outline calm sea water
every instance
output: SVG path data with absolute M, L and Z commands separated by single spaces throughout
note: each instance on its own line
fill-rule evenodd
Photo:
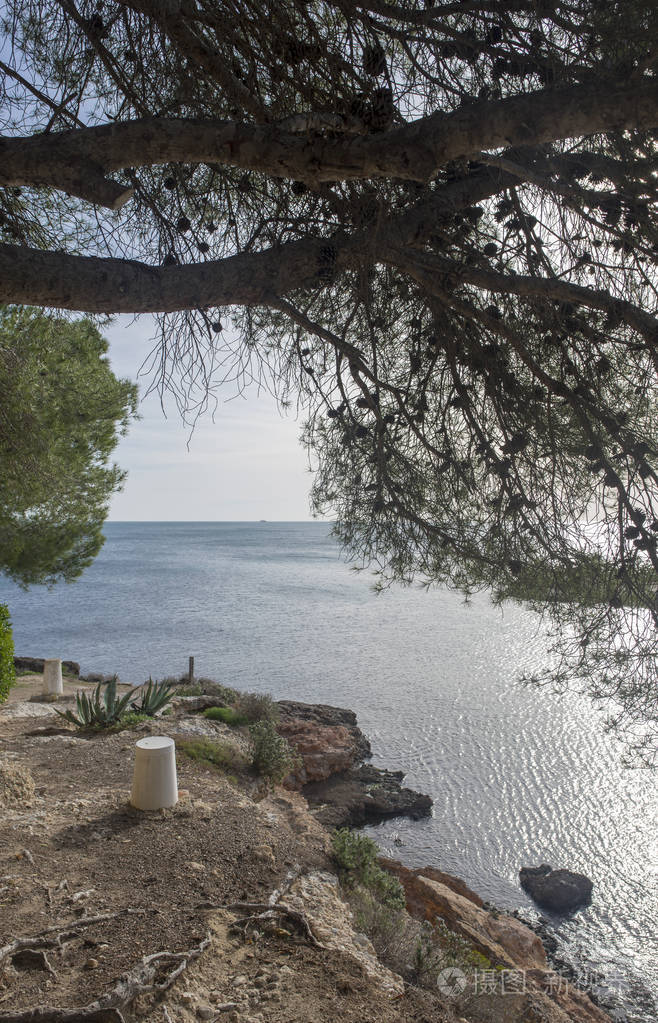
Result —
M 372 592 L 370 575 L 350 571 L 322 523 L 111 523 L 102 553 L 79 582 L 49 591 L 36 587 L 26 593 L 0 579 L 0 601 L 10 602 L 17 654 L 78 659 L 83 670 L 114 672 L 133 683 L 186 671 L 188 654 L 196 655 L 196 672 L 239 687 L 286 697 L 352 707 L 372 742 L 376 764 L 407 771 L 407 784 L 433 795 L 434 817 L 422 822 L 394 821 L 368 830 L 384 848 L 413 867 L 429 863 L 461 876 L 485 898 L 505 908 L 534 909 L 517 881 L 520 865 L 544 862 L 583 871 L 595 880 L 594 904 L 568 919 L 551 921 L 563 953 L 584 975 L 602 971 L 609 996 L 619 992 L 619 1019 L 647 1023 L 658 1017 L 658 800 L 655 776 L 622 770 L 614 741 L 602 735 L 601 719 L 585 700 L 520 689 L 514 683 L 521 669 L 542 663 L 546 643 L 535 616 L 519 607 L 496 609 L 481 595 L 468 606 L 447 591 L 394 588 L 378 596 Z

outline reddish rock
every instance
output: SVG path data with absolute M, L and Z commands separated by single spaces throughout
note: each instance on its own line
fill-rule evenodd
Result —
M 527 989 L 517 996 L 509 993 L 482 994 L 472 997 L 469 1003 L 469 1019 L 474 1023 L 527 1023 L 531 1020 L 540 1020 L 544 1023 L 611 1023 L 609 1016 L 594 1004 L 587 994 L 579 990 L 548 968 L 545 951 L 538 935 L 512 916 L 486 910 L 480 898 L 461 880 L 434 868 L 409 869 L 396 861 L 380 857 L 381 866 L 399 878 L 405 890 L 407 909 L 413 917 L 433 922 L 439 917 L 453 931 L 467 939 L 472 946 L 496 966 L 515 971 L 523 970 Z
M 395 875 L 402 882 L 406 889 L 408 884 L 411 893 L 413 896 L 413 878 L 421 876 L 437 881 L 463 897 L 473 902 L 476 906 L 483 908 L 484 904 L 481 898 L 461 879 L 430 866 L 414 869 L 408 868 L 396 860 L 380 857 L 379 862 L 382 868 Z
M 546 968 L 546 954 L 540 939 L 535 933 L 515 918 L 503 913 L 495 914 L 484 909 L 482 902 L 464 883 L 448 875 L 442 875 L 450 885 L 426 876 L 426 870 L 412 871 L 395 864 L 393 872 L 398 876 L 405 890 L 408 912 L 417 918 L 433 922 L 438 918 L 442 919 L 449 929 L 463 936 L 475 948 L 495 965 L 519 969 Z M 443 872 L 430 870 L 435 877 L 441 876 Z M 388 861 L 383 861 L 382 865 L 387 867 Z M 467 894 L 460 894 L 458 887 Z
M 290 787 L 298 789 L 310 782 L 323 781 L 335 774 L 347 771 L 360 760 L 360 751 L 354 736 L 345 725 L 322 725 L 297 718 L 280 722 L 277 730 L 297 751 L 301 758 L 302 766 L 285 782 Z

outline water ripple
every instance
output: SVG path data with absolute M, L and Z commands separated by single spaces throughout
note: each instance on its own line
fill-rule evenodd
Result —
M 520 865 L 543 861 L 587 872 L 595 883 L 594 903 L 570 918 L 551 920 L 564 956 L 582 970 L 621 971 L 621 998 L 631 1023 L 656 1023 L 658 995 L 656 921 L 658 914 L 658 802 L 654 777 L 622 770 L 613 740 L 601 734 L 601 718 L 583 698 L 517 688 L 514 679 L 546 658 L 546 644 L 536 618 L 524 608 L 495 609 L 483 595 L 466 607 L 458 596 L 441 590 L 393 589 L 376 598 L 369 588 L 370 579 L 347 570 L 322 524 L 183 524 L 111 524 L 105 549 L 78 584 L 48 592 L 36 587 L 26 594 L 0 579 L 0 599 L 10 602 L 18 653 L 78 659 L 87 670 L 118 672 L 128 682 L 185 671 L 188 654 L 196 655 L 197 672 L 239 687 L 354 708 L 371 739 L 377 764 L 407 771 L 406 783 L 434 796 L 435 814 L 422 822 L 394 821 L 369 830 L 383 846 L 410 865 L 434 864 L 465 879 L 480 895 L 504 907 L 536 911 L 517 883 Z

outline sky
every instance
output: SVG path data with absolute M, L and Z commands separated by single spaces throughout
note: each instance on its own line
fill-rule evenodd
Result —
M 311 519 L 308 496 L 312 482 L 306 453 L 299 442 L 303 414 L 297 420 L 295 411 L 282 415 L 272 397 L 255 389 L 235 398 L 235 390 L 229 387 L 218 392 L 219 402 L 213 419 L 209 411 L 198 423 L 192 437 L 172 402 L 165 418 L 158 394 L 145 395 L 151 378 L 137 375 L 151 348 L 156 326 L 149 316 L 137 318 L 118 317 L 102 332 L 110 342 L 109 357 L 114 374 L 139 383 L 141 419 L 131 424 L 128 435 L 120 440 L 113 459 L 128 475 L 123 489 L 111 502 L 109 520 L 122 521 L 249 521 L 258 520 L 301 521 Z

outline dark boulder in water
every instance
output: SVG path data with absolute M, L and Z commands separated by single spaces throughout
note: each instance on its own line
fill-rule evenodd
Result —
M 593 888 L 592 881 L 583 874 L 564 869 L 553 870 L 549 864 L 542 864 L 537 867 L 522 867 L 519 873 L 521 885 L 538 904 L 557 913 L 565 912 L 590 902 Z

